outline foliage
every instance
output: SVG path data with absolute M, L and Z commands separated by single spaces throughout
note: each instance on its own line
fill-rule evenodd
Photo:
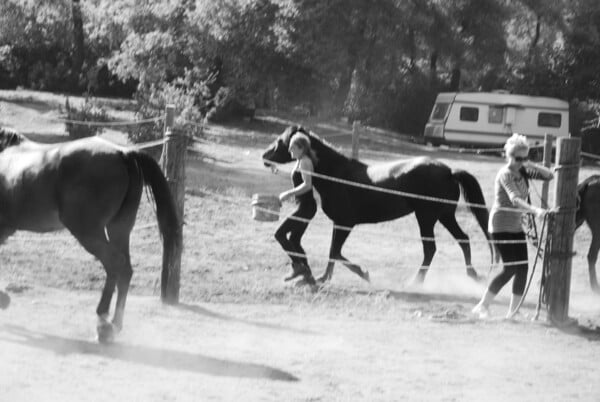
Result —
M 183 131 L 186 135 L 197 137 L 202 136 L 203 118 L 195 103 L 199 89 L 188 82 L 188 85 L 183 84 L 181 79 L 174 82 L 157 86 L 148 86 L 137 90 L 136 99 L 139 106 L 135 116 L 139 119 L 150 119 L 164 115 L 167 104 L 173 104 L 178 114 L 173 129 Z M 134 125 L 128 128 L 128 138 L 135 143 L 145 142 L 162 138 L 164 134 L 164 121 L 159 120 L 154 122 Z
M 0 88 L 21 86 L 39 89 L 131 97 L 135 91 L 142 117 L 160 114 L 169 95 L 189 113 L 201 114 L 220 121 L 243 117 L 256 108 L 292 109 L 300 106 L 317 115 L 341 115 L 402 131 L 419 132 L 436 94 L 441 91 L 506 89 L 516 93 L 553 96 L 580 103 L 600 99 L 600 76 L 596 67 L 600 61 L 600 3 L 593 0 L 460 0 L 449 2 L 434 0 L 407 1 L 389 0 L 128 0 L 80 0 L 85 50 L 82 63 L 79 49 L 72 0 L 6 0 L 0 3 Z M 131 134 L 135 139 L 152 137 L 151 128 L 146 134 Z
M 98 125 L 91 125 L 81 124 L 81 122 L 105 122 L 109 121 L 108 114 L 104 107 L 97 102 L 87 96 L 81 108 L 76 107 L 71 105 L 68 97 L 65 102 L 65 106 L 66 120 L 78 123 L 73 123 L 69 122 L 65 123 L 66 129 L 70 138 L 73 139 L 77 139 L 97 135 L 103 131 L 103 127 Z

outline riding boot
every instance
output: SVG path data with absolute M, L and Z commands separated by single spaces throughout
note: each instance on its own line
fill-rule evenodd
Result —
M 482 298 L 478 304 L 472 309 L 472 313 L 478 315 L 480 319 L 485 319 L 490 316 L 489 307 L 496 295 L 487 289 Z
M 518 313 L 519 303 L 520 305 L 522 298 L 523 300 L 523 295 L 512 294 L 511 297 L 509 308 L 506 317 L 508 319 L 512 319 Z
M 306 264 L 302 262 L 292 262 L 292 272 L 289 276 L 284 278 L 284 281 L 289 281 L 306 274 L 308 270 L 308 274 L 312 276 L 310 272 L 310 270 Z

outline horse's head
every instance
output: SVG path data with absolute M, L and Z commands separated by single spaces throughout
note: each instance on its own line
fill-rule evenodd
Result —
M 289 146 L 291 138 L 297 133 L 302 133 L 309 135 L 309 131 L 300 126 L 290 126 L 281 134 L 275 140 L 265 151 L 262 156 L 265 166 L 271 166 L 269 162 L 280 163 L 292 162 L 292 157 L 289 151 Z
M 20 144 L 24 138 L 20 134 L 15 131 L 11 129 L 5 128 L 0 127 L 0 152 L 4 151 L 8 147 Z

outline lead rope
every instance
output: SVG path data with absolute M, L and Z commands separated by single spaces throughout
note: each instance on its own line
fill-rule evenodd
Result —
M 540 287 L 538 299 L 538 302 L 536 306 L 536 312 L 533 320 L 538 320 L 542 304 L 547 305 L 547 296 L 546 281 L 548 280 L 549 272 L 549 258 L 544 258 L 542 270 L 542 276 L 540 282 Z M 550 255 L 550 249 L 552 241 L 552 236 L 554 221 L 554 214 L 550 213 L 548 217 L 548 228 L 546 236 L 545 248 L 544 255 L 546 256 Z

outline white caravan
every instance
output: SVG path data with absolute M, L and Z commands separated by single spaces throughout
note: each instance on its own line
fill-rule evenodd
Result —
M 466 146 L 501 147 L 509 136 L 515 132 L 526 135 L 531 145 L 542 144 L 546 133 L 559 137 L 569 137 L 569 106 L 567 102 L 560 99 L 511 94 L 500 92 L 491 92 L 439 93 L 424 132 L 424 140 L 435 145 L 444 144 L 458 144 Z

